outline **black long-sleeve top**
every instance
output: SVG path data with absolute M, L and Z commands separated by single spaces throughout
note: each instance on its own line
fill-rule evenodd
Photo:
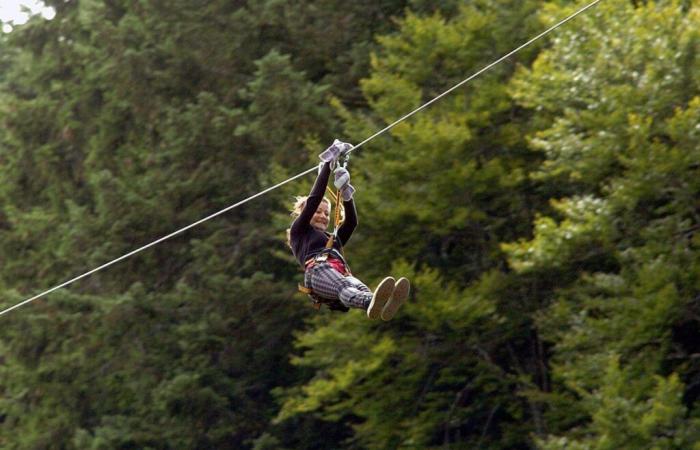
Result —
M 330 163 L 325 163 L 322 168 L 313 186 L 302 211 L 292 224 L 290 230 L 290 241 L 293 254 L 302 267 L 306 261 L 324 250 L 330 234 L 316 229 L 309 223 L 315 213 L 323 198 L 330 175 Z M 345 213 L 345 220 L 338 230 L 337 238 L 334 242 L 333 248 L 340 251 L 342 246 L 346 245 L 358 223 L 354 200 L 343 202 Z

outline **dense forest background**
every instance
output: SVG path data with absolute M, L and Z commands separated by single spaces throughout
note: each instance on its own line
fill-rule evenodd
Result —
M 391 323 L 368 321 L 362 313 L 315 312 L 295 289 L 302 276 L 284 243 L 292 196 L 309 192 L 313 176 L 295 182 L 0 318 L 0 447 L 7 449 L 700 449 L 700 6 L 691 1 L 604 0 L 592 9 L 354 153 L 350 164 L 361 222 L 346 253 L 354 272 L 372 286 L 387 273 L 412 278 L 412 298 Z M 318 155 L 334 138 L 357 143 L 590 2 L 558 0 L 314 0 L 49 0 L 57 15 L 51 21 L 37 17 L 0 38 L 0 306 L 5 308 L 219 210 L 316 164 Z

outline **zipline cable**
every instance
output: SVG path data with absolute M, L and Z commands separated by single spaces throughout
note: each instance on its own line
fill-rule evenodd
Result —
M 352 150 L 356 149 L 392 128 L 396 125 L 420 111 L 426 108 L 443 97 L 475 78 L 536 41 L 547 34 L 599 3 L 602 0 L 596 0 L 572 14 L 528 41 L 475 73 L 414 110 L 398 119 L 392 123 L 358 144 Z
M 111 261 L 82 274 L 1 311 L 0 316 L 84 278 L 132 256 L 199 225 L 280 187 L 288 183 L 317 170 L 316 166 L 309 169 L 223 209 L 195 222 L 121 256 Z M 465 84 L 541 38 L 552 31 L 594 6 L 602 0 L 595 0 L 549 28 L 520 46 L 491 63 L 475 73 L 409 113 L 401 117 L 353 147 L 350 152 L 362 146 L 395 126 L 399 123 L 414 115 Z
M 4 310 L 0 311 L 0 316 L 10 311 L 59 289 L 69 285 L 79 280 L 119 262 L 175 236 L 183 232 L 201 224 L 224 213 L 265 194 L 283 185 L 318 169 L 318 166 L 308 170 L 253 195 L 235 204 L 229 206 L 200 220 L 171 233 L 102 265 L 32 297 L 25 300 Z

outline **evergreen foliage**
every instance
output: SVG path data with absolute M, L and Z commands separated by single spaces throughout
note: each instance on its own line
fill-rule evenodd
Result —
M 546 158 L 535 176 L 545 183 L 564 187 L 552 201 L 555 214 L 538 217 L 533 239 L 505 245 L 516 271 L 542 277 L 545 273 L 569 273 L 569 283 L 560 283 L 552 294 L 551 304 L 538 318 L 545 337 L 553 343 L 552 376 L 561 387 L 557 393 L 578 404 L 583 416 L 556 429 L 544 448 L 696 448 L 700 439 L 697 414 L 697 351 L 698 257 L 695 232 L 697 228 L 698 115 L 698 23 L 700 10 L 673 1 L 635 5 L 619 1 L 608 2 L 561 34 L 551 49 L 540 54 L 531 69 L 523 70 L 513 83 L 515 95 L 524 105 L 536 106 L 543 126 L 531 139 L 533 149 L 544 152 Z M 567 406 L 560 398 L 551 413 L 562 417 Z
M 309 135 L 330 139 L 335 123 L 325 98 L 328 92 L 353 81 L 326 82 L 326 74 L 363 61 L 359 58 L 308 67 L 286 47 L 298 29 L 280 26 L 286 13 L 303 14 L 304 2 L 278 11 L 279 2 L 106 2 L 90 0 L 78 2 L 52 2 L 58 13 L 53 21 L 36 19 L 3 38 L 3 58 L 0 186 L 3 307 L 10 305 L 197 220 L 261 189 L 271 163 L 290 165 L 293 170 L 308 162 L 303 146 Z M 290 300 L 294 290 L 287 259 L 277 262 L 278 234 L 269 224 L 275 199 L 267 198 L 185 233 L 31 305 L 5 323 L 2 329 L 2 392 L 0 446 L 9 448 L 246 448 L 266 429 L 276 407 L 270 391 L 299 377 L 288 362 L 293 333 L 309 310 Z M 373 22 L 376 10 L 357 10 L 355 19 L 344 23 L 341 10 L 330 8 L 328 30 L 337 30 L 335 48 L 351 48 L 357 27 L 363 36 L 392 22 Z M 302 54 L 316 37 L 297 39 Z M 397 13 L 404 4 L 387 2 L 381 6 Z
M 412 296 L 392 322 L 370 322 L 357 310 L 344 315 L 312 310 L 294 289 L 301 276 L 283 241 L 291 196 L 308 192 L 310 180 L 300 181 L 199 226 L 0 318 L 0 447 L 11 449 L 395 449 L 700 449 L 700 203 L 700 8 L 692 2 L 605 0 L 539 42 L 354 152 L 350 163 L 361 222 L 346 251 L 354 273 L 372 286 L 387 273 L 412 279 Z M 57 16 L 49 22 L 38 17 L 0 38 L 0 305 L 4 308 L 176 230 L 315 164 L 317 153 L 335 137 L 358 143 L 589 2 L 528 0 L 412 1 L 208 1 L 50 0 Z

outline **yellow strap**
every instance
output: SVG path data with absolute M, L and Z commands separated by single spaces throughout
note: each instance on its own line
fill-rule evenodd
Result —
M 312 303 L 312 307 L 317 310 L 319 310 L 323 302 L 322 302 L 316 297 L 315 296 L 311 288 L 308 288 L 300 284 L 298 284 L 298 290 L 303 293 L 308 295 L 312 298 L 313 302 Z
M 339 189 L 336 193 L 329 187 L 327 187 L 327 190 L 332 197 L 335 201 L 335 216 L 334 225 L 336 229 L 341 225 L 341 216 L 340 212 L 341 204 L 341 193 Z
M 306 286 L 299 284 L 298 285 L 298 290 L 303 293 L 306 294 L 310 294 L 312 293 L 312 289 L 306 287 Z
M 337 229 L 341 224 L 341 216 L 340 212 L 341 204 L 341 193 L 339 189 L 336 194 L 336 201 L 335 222 L 335 228 Z
M 339 228 L 342 223 L 341 218 L 340 210 L 341 204 L 341 193 L 339 189 L 335 194 L 328 186 L 327 189 L 335 200 L 335 206 L 334 229 L 334 233 Z M 326 249 L 330 249 L 333 248 L 334 240 L 334 236 L 332 233 L 325 246 Z M 342 247 L 341 249 L 341 255 L 342 253 Z

